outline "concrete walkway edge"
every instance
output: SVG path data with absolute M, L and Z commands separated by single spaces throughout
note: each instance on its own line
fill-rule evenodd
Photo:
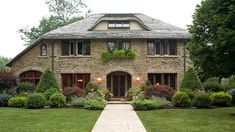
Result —
M 146 132 L 146 131 L 142 123 L 130 104 L 108 104 L 102 112 L 100 116 L 94 126 L 92 132 Z

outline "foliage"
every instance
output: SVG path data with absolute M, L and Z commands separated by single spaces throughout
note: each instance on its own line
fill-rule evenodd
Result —
M 49 100 L 51 96 L 55 93 L 59 93 L 58 89 L 53 88 L 49 88 L 51 89 L 46 90 L 43 94 L 47 101 L 48 100 Z
M 101 59 L 105 62 L 107 62 L 111 60 L 112 58 L 112 54 L 108 51 L 104 51 L 106 52 L 102 52 L 101 57 Z
M 125 59 L 126 55 L 124 54 L 126 54 L 125 50 L 118 50 L 116 48 L 113 52 L 114 58 L 118 60 L 122 60 Z
M 195 91 L 191 90 L 193 89 L 186 88 L 180 89 L 181 92 L 185 92 L 188 96 L 190 99 L 191 101 L 195 96 Z
M 55 94 L 51 95 L 49 102 L 50 100 L 50 106 L 53 107 L 62 107 L 66 105 L 66 98 L 63 94 L 59 93 L 53 93 Z
M 0 106 L 7 106 L 8 104 L 8 100 L 13 96 L 6 93 L 0 93 Z
M 178 92 L 174 94 L 172 98 L 172 102 L 174 106 L 185 107 L 185 106 L 189 106 L 191 103 L 191 101 L 187 94 L 183 92 Z
M 235 88 L 228 91 L 228 92 L 232 97 L 232 102 L 234 102 L 235 104 Z
M 154 85 L 150 86 L 149 86 L 144 89 L 144 94 L 145 98 L 150 98 L 154 96 L 155 97 L 166 98 L 167 100 L 171 100 L 171 97 L 174 95 L 175 91 L 173 88 L 166 85 L 161 85 L 157 86 Z
M 5 57 L 1 56 L 0 56 L 0 71 L 6 71 L 10 69 L 5 65 L 12 59 L 8 58 Z
M 20 93 L 24 92 L 28 93 L 32 93 L 36 88 L 37 87 L 33 84 L 26 82 L 21 82 L 18 86 L 17 92 Z
M 53 14 L 48 17 L 43 17 L 40 21 L 39 25 L 38 26 L 34 26 L 31 28 L 28 27 L 20 29 L 19 32 L 20 34 L 21 32 L 21 39 L 24 40 L 29 44 L 39 38 L 43 34 L 55 29 L 74 22 L 83 19 L 79 14 L 82 8 L 86 8 L 86 5 L 81 1 L 83 0 L 47 0 L 46 3 L 48 6 L 50 12 L 53 13 Z M 91 13 L 89 9 L 87 13 Z
M 196 73 L 193 68 L 189 68 L 187 72 L 185 73 L 182 81 L 180 87 L 180 89 L 184 89 L 189 88 L 193 90 L 198 89 L 202 88 L 201 87 L 201 83 Z
M 88 83 L 86 87 L 86 92 L 93 92 L 97 91 L 98 87 L 99 89 L 98 85 L 95 84 L 91 82 L 88 82 Z
M 136 99 L 131 101 L 131 104 L 135 110 L 151 110 L 164 107 L 165 106 L 169 105 L 172 103 L 169 101 L 167 101 L 163 99 L 159 98 L 156 98 L 152 99 Z
M 110 91 L 106 89 L 105 91 L 104 89 L 104 95 L 106 100 L 109 100 L 113 95 Z
M 89 81 L 86 87 L 86 91 L 87 95 L 88 93 L 92 94 L 96 96 L 103 97 L 105 97 L 105 93 L 108 94 L 108 93 L 104 91 L 104 88 L 100 87 L 99 84 L 94 83 L 90 82 Z
M 203 86 L 206 91 L 210 91 L 215 92 L 223 91 L 223 89 L 221 85 L 222 84 L 220 84 L 217 82 L 205 82 L 204 81 Z
M 229 106 L 230 105 L 232 100 L 232 96 L 227 93 L 223 92 L 219 92 L 217 93 L 213 93 L 210 97 L 212 101 L 212 102 L 214 105 L 223 106 Z
M 134 59 L 136 55 L 134 51 L 133 50 L 129 50 L 126 52 L 126 56 L 130 59 Z
M 212 103 L 212 101 L 208 95 L 206 94 L 198 94 L 200 95 L 196 95 L 194 99 L 192 101 L 192 105 L 199 108 L 205 108 L 209 107 Z
M 9 92 L 9 90 L 13 90 L 11 89 L 17 86 L 16 80 L 16 77 L 13 72 L 9 71 L 0 71 L 0 92 Z
M 80 97 L 84 96 L 85 92 L 85 90 L 76 86 L 72 86 L 74 87 L 66 87 L 62 90 L 63 94 L 67 97 Z
M 47 90 L 51 88 L 54 88 L 59 90 L 59 87 L 56 80 L 54 75 L 52 71 L 48 69 L 46 69 L 43 74 L 39 82 L 37 87 L 36 92 L 41 93 L 43 93 Z
M 234 75 L 230 77 L 229 76 L 229 80 L 228 84 L 226 84 L 222 86 L 223 88 L 223 90 L 228 91 L 231 89 L 234 89 L 235 87 L 235 76 Z
M 224 77 L 228 77 L 235 73 L 235 61 L 232 61 L 235 53 L 234 43 L 235 41 L 235 17 L 234 13 L 235 9 L 234 4 L 234 0 L 205 0 L 199 5 L 197 5 L 195 12 L 193 16 L 193 20 L 192 25 L 189 26 L 189 31 L 192 35 L 192 38 L 188 48 L 190 53 L 190 57 L 196 67 L 202 69 L 205 74 L 209 76 L 216 76 L 221 78 Z
M 42 95 L 44 94 L 39 93 L 35 93 L 33 94 L 28 96 L 27 100 L 26 101 L 26 106 L 29 108 L 37 109 L 38 108 L 43 108 L 46 102 L 46 98 Z
M 85 100 L 87 99 L 80 97 L 78 98 L 73 98 L 71 102 L 71 105 L 75 107 L 84 107 L 85 103 Z
M 85 109 L 96 110 L 103 110 L 107 103 L 105 100 L 90 99 L 89 99 L 85 101 L 84 106 Z
M 8 102 L 8 106 L 15 107 L 24 107 L 27 99 L 27 97 L 16 97 L 18 96 L 10 98 Z

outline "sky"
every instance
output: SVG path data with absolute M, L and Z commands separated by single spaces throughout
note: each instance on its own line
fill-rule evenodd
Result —
M 83 0 L 84 3 L 91 9 L 93 14 L 102 13 L 141 13 L 163 21 L 182 28 L 186 29 L 187 25 L 191 24 L 194 11 L 197 4 L 200 4 L 201 0 L 140 0 Z M 13 58 L 23 50 L 27 46 L 24 46 L 25 42 L 20 38 L 20 33 L 18 33 L 18 30 L 25 27 L 31 27 L 39 24 L 39 20 L 44 16 L 49 16 L 50 13 L 46 4 L 45 5 L 45 0 L 4 0 L 0 2 L 0 14 L 1 18 L 0 23 L 0 35 L 1 39 L 0 46 L 0 56 L 8 57 Z

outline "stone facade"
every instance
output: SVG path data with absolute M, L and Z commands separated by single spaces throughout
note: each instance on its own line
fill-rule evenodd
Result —
M 145 80 L 147 80 L 147 73 L 177 73 L 177 88 L 179 88 L 184 72 L 184 41 L 177 40 L 177 55 L 173 56 L 147 56 L 147 39 L 131 39 L 131 47 L 136 53 L 135 59 L 131 60 L 112 60 L 109 62 L 103 62 L 100 56 L 103 51 L 107 51 L 107 39 L 91 39 L 91 55 L 86 57 L 82 56 L 61 56 L 61 40 L 55 40 L 51 41 L 47 40 L 42 40 L 30 50 L 24 54 L 12 63 L 11 67 L 14 73 L 18 76 L 23 72 L 30 70 L 34 70 L 43 72 L 47 68 L 52 69 L 52 56 L 53 58 L 52 50 L 54 46 L 54 72 L 59 85 L 61 85 L 61 73 L 90 73 L 91 77 L 91 81 L 97 81 L 97 78 L 101 78 L 101 85 L 106 88 L 106 76 L 110 73 L 114 71 L 123 71 L 129 73 L 132 77 L 132 87 L 135 87 Z M 40 47 L 43 43 L 47 45 L 47 56 L 40 56 Z M 140 82 L 135 79 L 140 76 Z

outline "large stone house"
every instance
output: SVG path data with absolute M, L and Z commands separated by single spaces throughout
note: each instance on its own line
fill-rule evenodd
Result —
M 17 77 L 19 82 L 26 81 L 37 84 L 43 71 L 47 68 L 50 68 L 54 73 L 58 82 L 62 89 L 76 85 L 81 88 L 85 88 L 89 80 L 98 83 L 112 92 L 115 97 L 123 97 L 126 91 L 131 87 L 138 87 L 144 80 L 149 80 L 154 84 L 165 84 L 177 89 L 178 89 L 187 66 L 186 53 L 185 44 L 190 38 L 190 34 L 185 30 L 153 18 L 142 14 L 135 13 L 133 14 L 96 14 L 79 21 L 49 32 L 43 35 L 24 50 L 8 63 Z M 136 54 L 134 59 L 117 60 L 113 59 L 107 62 L 102 61 L 101 56 L 102 52 L 107 51 L 112 53 L 115 49 L 120 50 L 133 50 Z

